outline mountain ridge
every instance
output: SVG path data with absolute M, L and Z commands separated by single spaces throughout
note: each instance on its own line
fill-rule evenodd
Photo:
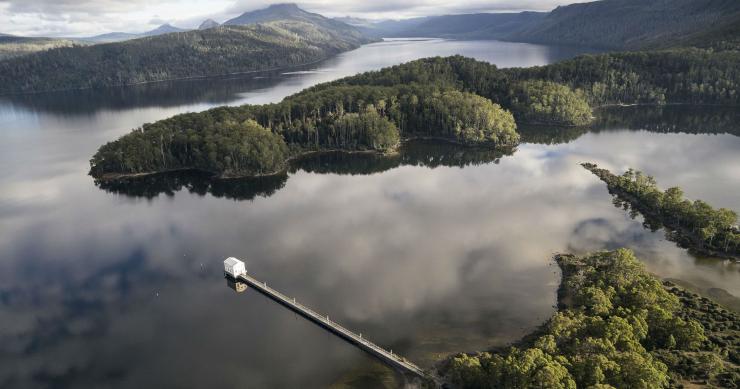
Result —
M 740 13 L 740 2 L 735 0 L 603 0 L 586 3 L 579 3 L 558 7 L 547 15 L 541 22 L 531 25 L 508 36 L 507 40 L 549 44 L 564 44 L 586 46 L 621 50 L 646 49 L 668 47 L 708 30 L 707 26 L 723 24 Z
M 220 24 L 214 20 L 209 18 L 205 20 L 199 25 L 198 29 L 200 30 L 218 27 Z
M 247 25 L 227 25 L 209 29 L 161 34 L 118 42 L 50 50 L 0 62 L 0 93 L 19 93 L 71 89 L 82 89 L 108 86 L 127 85 L 158 81 L 259 71 L 302 65 L 324 59 L 344 51 L 351 50 L 371 41 L 354 28 L 340 22 L 316 23 L 310 19 L 294 18 Z M 160 31 L 169 29 L 165 24 Z

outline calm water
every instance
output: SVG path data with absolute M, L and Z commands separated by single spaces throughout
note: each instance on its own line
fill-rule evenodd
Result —
M 123 185 L 98 187 L 87 174 L 88 160 L 98 146 L 146 122 L 224 104 L 272 102 L 315 83 L 424 56 L 463 54 L 511 67 L 544 64 L 574 55 L 577 51 L 522 44 L 431 40 L 418 42 L 399 41 L 370 45 L 299 72 L 148 85 L 140 87 L 0 98 L 0 387 L 223 387 L 258 388 L 399 386 L 399 378 L 366 355 L 250 290 L 236 295 L 222 277 L 222 259 L 228 255 L 243 258 L 252 274 L 339 322 L 427 367 L 446 354 L 506 344 L 533 329 L 552 314 L 559 275 L 550 260 L 555 251 L 584 251 L 627 246 L 636 250 L 655 274 L 687 281 L 704 288 L 718 287 L 740 297 L 740 267 L 715 260 L 695 258 L 613 206 L 604 185 L 577 164 L 589 160 L 618 171 L 631 167 L 653 174 L 662 186 L 682 185 L 688 196 L 740 211 L 740 137 L 738 112 L 731 109 L 611 109 L 592 130 L 523 129 L 525 143 L 508 155 L 428 143 L 407 144 L 398 157 L 332 154 L 303 159 L 285 177 L 212 183 L 198 174 L 153 177 Z

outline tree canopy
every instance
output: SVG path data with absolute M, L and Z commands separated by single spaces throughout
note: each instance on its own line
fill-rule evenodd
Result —
M 737 367 L 728 356 L 728 350 L 735 347 L 723 340 L 710 340 L 699 318 L 705 317 L 703 312 L 698 312 L 685 305 L 682 292 L 673 286 L 670 290 L 647 271 L 630 250 L 619 250 L 595 253 L 581 257 L 562 255 L 555 257 L 563 273 L 559 298 L 562 308 L 527 343 L 527 347 L 514 347 L 501 352 L 454 356 L 445 370 L 446 376 L 457 388 L 659 388 L 678 386 L 683 379 L 702 377 L 721 386 L 740 377 Z M 681 363 L 688 360 L 709 369 L 702 372 L 684 368 Z M 722 317 L 726 315 L 723 310 L 715 305 L 711 309 Z

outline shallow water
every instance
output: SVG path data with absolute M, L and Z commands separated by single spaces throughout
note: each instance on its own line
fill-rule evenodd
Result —
M 361 352 L 251 290 L 239 295 L 227 287 L 221 268 L 224 256 L 244 258 L 251 274 L 340 323 L 426 367 L 448 353 L 482 349 L 514 341 L 547 319 L 553 313 L 559 274 L 551 260 L 554 252 L 578 252 L 627 246 L 633 248 L 655 274 L 688 281 L 700 287 L 718 287 L 740 297 L 740 267 L 710 258 L 695 258 L 613 206 L 605 185 L 577 164 L 588 160 L 619 172 L 631 167 L 653 174 L 662 187 L 681 185 L 689 198 L 700 198 L 714 205 L 740 210 L 740 142 L 736 109 L 633 108 L 609 110 L 592 129 L 523 128 L 524 143 L 508 154 L 422 142 L 408 143 L 398 157 L 336 154 L 310 157 L 297 164 L 286 176 L 216 183 L 196 174 L 154 177 L 117 187 L 98 187 L 87 174 L 88 160 L 99 146 L 146 122 L 224 104 L 272 102 L 316 83 L 425 56 L 461 53 L 510 67 L 543 64 L 574 55 L 578 51 L 525 44 L 428 40 L 373 44 L 299 71 L 120 88 L 0 98 L 0 387 L 157 387 L 300 387 L 400 385 L 398 378 Z

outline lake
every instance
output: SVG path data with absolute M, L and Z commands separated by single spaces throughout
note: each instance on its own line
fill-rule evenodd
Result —
M 252 290 L 235 294 L 223 277 L 222 259 L 231 255 L 245 260 L 251 275 L 425 368 L 451 353 L 486 349 L 511 343 L 541 324 L 554 312 L 559 276 L 552 254 L 628 247 L 634 249 L 652 273 L 685 283 L 730 302 L 740 294 L 740 264 L 693 256 L 614 206 L 604 184 L 578 164 L 589 160 L 619 173 L 632 166 L 655 176 L 661 187 L 682 186 L 687 197 L 740 211 L 740 114 L 732 108 L 640 107 L 605 109 L 591 129 L 522 128 L 523 143 L 511 153 L 461 148 L 433 142 L 406 143 L 397 157 L 335 153 L 309 156 L 295 163 L 286 176 L 214 182 L 199 173 L 155 176 L 120 184 L 98 185 L 87 175 L 89 159 L 101 144 L 111 141 L 146 122 L 226 104 L 274 102 L 317 83 L 426 56 L 462 54 L 508 67 L 542 65 L 573 56 L 585 50 L 491 41 L 460 42 L 431 39 L 387 41 L 366 46 L 317 64 L 290 71 L 165 83 L 111 89 L 0 97 L 0 387 L 84 387 L 107 388 L 152 387 L 292 388 L 297 387 L 399 387 L 403 380 L 368 356 Z

